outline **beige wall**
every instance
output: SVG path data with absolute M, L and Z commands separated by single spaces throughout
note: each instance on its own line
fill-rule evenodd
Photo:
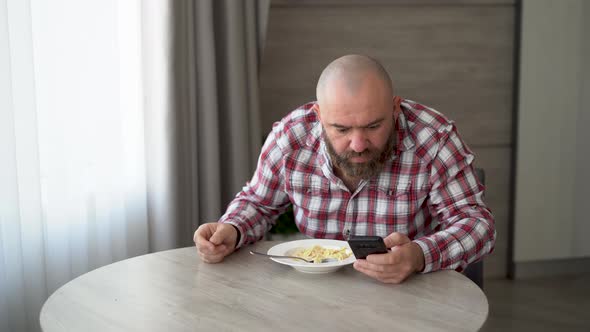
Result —
M 590 146 L 590 135 L 588 129 L 590 122 L 588 102 L 590 79 L 590 26 L 587 19 L 590 15 L 590 3 L 582 0 L 555 1 L 551 0 L 524 0 L 523 4 L 520 81 L 518 121 L 514 257 L 516 263 L 544 260 L 590 256 L 590 220 L 587 207 L 590 196 Z
M 580 71 L 580 86 L 581 92 L 579 96 L 579 104 L 580 106 L 577 121 L 577 133 L 576 142 L 577 146 L 576 173 L 575 211 L 574 218 L 575 225 L 574 242 L 574 252 L 579 253 L 585 256 L 590 256 L 590 219 L 587 206 L 590 195 L 590 131 L 588 127 L 590 126 L 590 105 L 587 98 L 590 97 L 590 4 L 588 0 L 583 1 L 583 30 L 580 35 L 582 44 L 582 61 Z

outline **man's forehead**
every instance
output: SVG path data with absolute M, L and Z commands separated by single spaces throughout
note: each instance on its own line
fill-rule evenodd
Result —
M 354 125 L 366 125 L 385 119 L 387 115 L 391 113 L 391 109 L 390 109 L 384 105 L 357 105 L 333 103 L 334 104 L 327 104 L 319 105 L 322 119 L 325 124 Z

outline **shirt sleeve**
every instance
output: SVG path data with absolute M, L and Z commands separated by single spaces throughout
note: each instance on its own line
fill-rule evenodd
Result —
M 289 199 L 284 190 L 283 154 L 277 142 L 278 131 L 273 130 L 268 136 L 260 154 L 256 170 L 251 180 L 246 184 L 229 205 L 224 215 L 220 218 L 219 222 L 232 224 L 237 227 L 240 232 L 240 240 L 236 247 L 255 242 L 263 238 L 273 225 L 278 216 L 285 211 L 289 204 Z
M 485 255 L 493 251 L 496 237 L 495 222 L 492 214 L 483 201 L 484 187 L 476 177 L 472 164 L 474 158 L 473 154 L 460 138 L 454 126 L 451 130 L 443 135 L 438 151 L 432 163 L 430 179 L 431 188 L 428 204 L 431 213 L 437 217 L 440 223 L 440 231 L 414 240 L 422 249 L 424 253 L 425 263 L 424 273 L 444 269 L 452 269 L 463 270 L 468 264 L 478 261 Z

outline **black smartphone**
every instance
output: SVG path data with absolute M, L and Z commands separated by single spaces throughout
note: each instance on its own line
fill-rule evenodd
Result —
M 353 253 L 357 259 L 365 259 L 368 255 L 373 254 L 380 254 L 388 252 L 386 247 L 382 238 L 378 236 L 351 236 L 348 241 L 348 243 Z

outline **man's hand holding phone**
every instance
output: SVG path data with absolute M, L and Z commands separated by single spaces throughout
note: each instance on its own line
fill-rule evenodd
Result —
M 424 269 L 424 255 L 421 248 L 415 243 L 410 241 L 408 237 L 401 233 L 394 232 L 382 240 L 385 247 L 392 249 L 382 254 L 383 249 L 380 245 L 378 239 L 357 239 L 356 244 L 353 236 L 349 243 L 357 260 L 354 264 L 355 269 L 365 274 L 382 282 L 389 283 L 401 283 L 411 275 Z M 363 252 L 374 251 L 362 259 Z

